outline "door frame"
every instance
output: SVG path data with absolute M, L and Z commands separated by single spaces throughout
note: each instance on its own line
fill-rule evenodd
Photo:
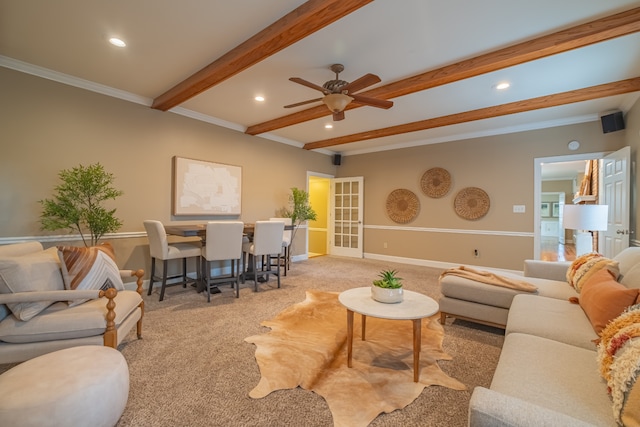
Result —
M 584 153 L 572 155 L 556 156 L 550 157 L 534 158 L 534 202 L 533 206 L 534 220 L 533 224 L 534 234 L 534 238 L 533 259 L 539 260 L 541 256 L 541 217 L 539 208 L 541 201 L 541 189 L 542 185 L 541 170 L 543 164 L 548 163 L 552 163 L 569 162 L 573 161 L 601 159 L 611 152 L 595 152 L 593 153 Z
M 331 180 L 335 178 L 335 175 L 328 174 L 319 172 L 307 171 L 306 176 L 306 190 L 309 195 L 310 187 L 309 183 L 311 177 L 326 178 Z M 307 225 L 305 228 L 305 255 L 307 259 L 309 255 L 309 228 Z M 327 209 L 330 210 L 330 200 L 327 200 Z M 327 254 L 328 252 L 328 240 L 326 240 L 325 245 L 327 248 Z M 327 197 L 330 198 L 330 191 Z M 329 236 L 329 231 L 328 231 L 326 236 Z M 327 227 L 329 229 L 329 223 Z

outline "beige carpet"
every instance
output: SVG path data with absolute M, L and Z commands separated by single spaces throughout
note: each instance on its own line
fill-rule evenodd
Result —
M 253 281 L 241 286 L 240 298 L 236 299 L 230 287 L 223 287 L 221 294 L 213 295 L 210 303 L 192 288 L 172 287 L 167 289 L 164 301 L 159 302 L 157 289 L 151 296 L 144 295 L 146 312 L 144 318 L 143 339 L 137 340 L 133 331 L 119 348 L 130 366 L 130 390 L 128 403 L 117 427 L 234 426 L 282 426 L 329 427 L 333 425 L 333 417 L 325 400 L 316 393 L 299 388 L 276 391 L 261 399 L 253 399 L 248 395 L 260 380 L 260 372 L 255 357 L 255 346 L 243 340 L 247 337 L 266 333 L 269 329 L 259 324 L 266 319 L 271 319 L 287 307 L 305 300 L 305 292 L 310 289 L 339 292 L 350 288 L 368 285 L 382 268 L 391 268 L 399 271 L 406 289 L 423 293 L 435 299 L 440 297 L 437 279 L 442 270 L 438 269 L 372 260 L 324 256 L 293 264 L 288 276 L 282 278 L 282 289 L 277 289 L 275 280 L 260 285 L 260 292 L 253 292 Z M 439 366 L 448 375 L 460 381 L 468 388 L 465 392 L 442 387 L 428 387 L 410 404 L 403 409 L 380 415 L 371 423 L 370 427 L 427 426 L 465 427 L 467 423 L 467 412 L 470 395 L 476 385 L 489 386 L 504 338 L 500 330 L 457 321 L 444 325 L 443 351 L 452 356 L 452 361 L 440 361 Z M 0 365 L 0 373 L 11 366 Z
M 419 382 L 413 382 L 413 330 L 411 321 L 388 320 L 371 317 L 367 318 L 367 340 L 363 341 L 356 336 L 353 345 L 353 359 L 352 368 L 347 367 L 346 340 L 346 310 L 338 300 L 338 293 L 308 290 L 304 301 L 287 308 L 270 320 L 261 323 L 272 329 L 269 333 L 249 337 L 244 340 L 256 345 L 256 359 L 260 368 L 261 376 L 260 383 L 248 394 L 254 398 L 262 398 L 276 390 L 299 387 L 313 391 L 320 395 L 327 401 L 336 427 L 365 427 L 382 412 L 388 413 L 405 407 L 417 398 L 425 387 L 436 385 L 462 390 L 466 388 L 463 384 L 447 375 L 438 367 L 437 360 L 452 360 L 442 349 L 444 333 L 443 327 L 435 320 L 423 319 Z M 356 316 L 355 329 L 360 330 L 360 316 Z

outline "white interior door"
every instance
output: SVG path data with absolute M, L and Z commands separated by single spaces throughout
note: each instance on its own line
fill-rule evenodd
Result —
M 599 250 L 604 256 L 611 258 L 629 246 L 629 212 L 630 148 L 628 146 L 605 157 L 602 161 L 601 169 L 602 185 L 602 199 L 598 203 L 608 205 L 608 224 L 607 231 L 599 232 Z
M 331 199 L 330 238 L 329 248 L 330 254 L 335 255 L 363 258 L 363 177 L 351 177 L 349 178 L 338 178 L 332 179 L 330 199 Z

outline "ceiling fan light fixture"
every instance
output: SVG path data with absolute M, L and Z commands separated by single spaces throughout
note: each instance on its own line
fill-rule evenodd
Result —
M 323 103 L 325 103 L 331 112 L 336 113 L 343 111 L 346 106 L 355 99 L 345 94 L 337 93 L 339 94 L 329 94 L 325 96 L 322 100 Z

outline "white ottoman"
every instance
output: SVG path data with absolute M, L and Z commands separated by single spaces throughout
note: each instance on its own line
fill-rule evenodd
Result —
M 79 346 L 50 353 L 27 361 L 7 371 L 0 376 L 0 424 L 6 426 L 88 426 L 95 427 L 100 426 L 111 427 L 115 425 L 124 411 L 128 399 L 129 385 L 129 370 L 125 359 L 120 352 L 110 347 L 98 346 Z

